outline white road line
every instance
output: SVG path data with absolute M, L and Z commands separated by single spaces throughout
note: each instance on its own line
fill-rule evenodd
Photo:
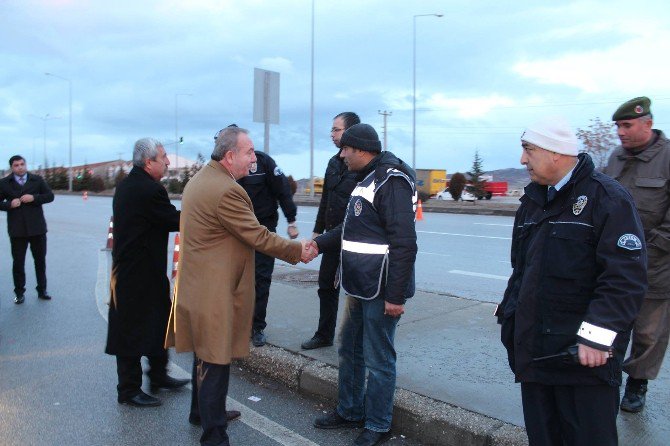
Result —
M 453 236 L 466 237 L 481 238 L 492 239 L 507 240 L 511 240 L 511 237 L 484 236 L 480 235 L 465 234 L 453 233 L 442 232 L 424 231 L 415 231 L 418 233 L 430 234 L 443 235 Z
M 506 224 L 488 223 L 474 223 L 474 225 L 494 226 L 513 227 L 513 224 Z
M 421 251 L 420 251 L 417 253 L 422 254 L 433 255 L 446 257 L 450 257 L 453 255 L 448 254 L 436 253 Z
M 450 270 L 449 273 L 458 274 L 476 277 L 487 278 L 507 281 L 509 278 L 508 276 L 504 276 L 496 275 L 481 273 L 465 271 L 457 270 Z
M 229 408 L 240 411 L 242 415 L 240 421 L 278 443 L 285 446 L 319 446 L 318 444 L 279 424 L 264 416 L 238 401 L 228 396 L 227 401 L 231 403 Z M 100 314 L 107 322 L 107 316 L 108 310 L 107 301 L 109 297 L 109 276 L 111 253 L 104 251 L 100 251 L 98 258 L 99 262 L 95 292 L 96 304 Z M 169 367 L 174 376 L 180 378 L 190 378 L 191 374 L 173 362 L 170 362 Z M 190 388 L 190 384 L 184 387 Z

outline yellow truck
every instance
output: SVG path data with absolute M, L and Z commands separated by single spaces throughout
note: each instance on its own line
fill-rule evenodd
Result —
M 416 182 L 417 190 L 431 196 L 433 196 L 442 191 L 447 187 L 447 171 L 442 169 L 416 169 Z

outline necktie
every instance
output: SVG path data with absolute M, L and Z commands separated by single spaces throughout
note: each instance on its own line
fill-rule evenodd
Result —
M 19 177 L 19 183 L 22 187 L 25 183 L 25 178 L 23 177 Z
M 555 198 L 557 191 L 553 186 L 550 186 L 547 191 L 547 202 L 549 202 L 553 200 Z

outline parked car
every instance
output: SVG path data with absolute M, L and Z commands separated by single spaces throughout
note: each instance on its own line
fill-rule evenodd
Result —
M 453 200 L 448 188 L 447 188 L 437 194 L 436 197 L 437 200 Z M 471 193 L 464 189 L 461 194 L 460 201 L 472 201 L 474 202 L 477 198 Z

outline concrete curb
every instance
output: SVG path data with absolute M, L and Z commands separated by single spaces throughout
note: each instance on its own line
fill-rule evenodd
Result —
M 393 430 L 416 439 L 426 445 L 465 446 L 525 446 L 529 444 L 524 429 L 511 424 L 448 404 L 398 387 L 396 391 L 393 424 Z M 275 379 L 290 388 L 305 394 L 319 396 L 335 402 L 337 398 L 337 368 L 316 360 L 282 348 L 268 344 L 260 349 L 252 347 L 250 356 L 237 362 L 238 365 L 255 373 Z

